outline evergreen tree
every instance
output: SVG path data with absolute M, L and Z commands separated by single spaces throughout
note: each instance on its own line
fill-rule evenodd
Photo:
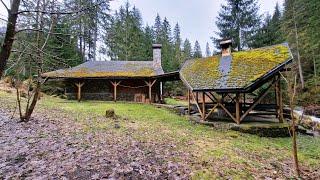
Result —
M 200 45 L 198 41 L 196 39 L 195 43 L 194 48 L 193 58 L 201 58 L 202 57 L 202 53 Z
M 233 47 L 239 51 L 246 47 L 250 47 L 250 44 L 252 40 L 252 37 L 256 31 L 259 26 L 260 22 L 260 16 L 258 13 L 259 7 L 256 0 L 227 0 L 227 5 L 222 5 L 217 18 L 216 23 L 219 30 L 217 34 L 220 38 L 212 38 L 214 42 L 219 49 L 219 40 L 226 38 L 233 38 L 234 44 L 233 42 Z
M 206 48 L 206 57 L 210 57 L 211 55 L 210 46 L 209 48 L 209 43 L 207 41 Z
M 253 37 L 253 41 L 252 41 L 250 46 L 253 48 L 263 47 L 264 46 L 268 46 L 281 43 L 285 41 L 281 28 L 281 14 L 278 3 L 277 2 L 274 13 L 272 17 L 271 17 L 268 13 L 264 20 L 261 27 L 258 31 Z
M 161 35 L 162 27 L 161 18 L 159 14 L 157 14 L 157 17 L 156 15 L 154 26 L 153 25 L 154 31 L 155 41 L 156 43 L 160 43 L 161 41 Z
M 154 33 L 152 27 L 151 27 L 148 25 L 147 24 L 144 30 L 144 48 L 146 55 L 146 59 L 152 59 L 153 55 L 152 46 L 154 38 Z
M 183 61 L 182 58 L 181 45 L 181 41 L 180 28 L 178 23 L 176 23 L 174 30 L 173 36 L 174 50 L 174 57 L 172 66 L 173 70 L 178 70 L 180 65 Z
M 130 8 L 129 3 L 126 3 L 125 7 L 120 7 L 119 11 L 116 11 L 115 15 L 111 18 L 110 23 L 111 21 L 108 35 L 105 40 L 106 43 L 109 49 L 108 54 L 113 60 L 141 60 L 147 58 L 148 54 L 146 54 L 145 46 L 146 38 L 143 30 L 142 23 L 142 19 L 139 11 L 136 7 Z
M 183 59 L 186 60 L 191 58 L 192 56 L 192 49 L 190 41 L 187 39 L 186 38 L 183 44 Z
M 159 39 L 161 44 L 162 44 L 162 66 L 166 72 L 174 70 L 173 63 L 173 49 L 171 33 L 171 27 L 169 22 L 166 17 L 165 17 L 162 23 L 161 31 Z

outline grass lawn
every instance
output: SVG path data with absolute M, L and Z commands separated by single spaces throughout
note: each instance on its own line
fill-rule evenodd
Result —
M 165 109 L 159 108 L 146 104 L 139 104 L 123 102 L 113 102 L 91 101 L 78 102 L 45 96 L 39 102 L 37 111 L 48 109 L 59 109 L 69 114 L 77 123 L 81 123 L 87 132 L 114 131 L 120 135 L 124 135 L 130 131 L 130 135 L 136 140 L 140 142 L 145 142 L 154 143 L 155 146 L 168 143 L 173 143 L 171 151 L 182 151 L 189 155 L 186 162 L 191 170 L 190 176 L 194 179 L 228 178 L 239 179 L 252 179 L 270 177 L 290 178 L 293 175 L 291 155 L 291 138 L 265 138 L 233 131 L 221 131 L 202 125 L 195 124 L 191 122 L 185 117 L 179 116 Z M 302 168 L 305 173 L 320 173 L 315 171 L 320 168 L 320 138 L 316 138 L 299 134 L 298 139 L 299 154 L 298 155 Z M 119 123 L 121 128 L 115 130 L 113 121 L 99 121 L 98 119 L 104 116 L 105 110 L 110 108 L 114 109 L 116 114 L 120 117 Z M 10 94 L 0 91 L 0 103 L 6 103 L 12 107 L 15 102 L 15 98 L 14 94 Z M 178 155 L 169 161 L 185 161 Z

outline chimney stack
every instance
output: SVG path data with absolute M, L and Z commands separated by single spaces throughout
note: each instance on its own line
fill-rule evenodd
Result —
M 163 67 L 161 65 L 161 51 L 162 45 L 160 44 L 154 44 L 152 45 L 153 51 L 153 65 L 155 68 L 159 68 Z
M 222 56 L 230 56 L 231 54 L 232 40 L 230 39 L 224 39 L 220 41 L 221 52 Z

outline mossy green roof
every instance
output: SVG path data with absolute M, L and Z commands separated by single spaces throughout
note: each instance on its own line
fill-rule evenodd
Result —
M 132 77 L 149 77 L 163 74 L 163 71 L 161 67 L 154 67 L 153 62 L 151 61 L 91 61 L 78 65 L 78 66 L 66 69 L 62 69 L 42 74 L 42 77 L 55 78 L 106 78 L 123 77 L 127 78 Z
M 232 52 L 232 56 L 222 57 L 220 55 L 204 58 L 187 60 L 180 70 L 180 78 L 193 90 L 224 90 L 245 89 L 257 82 L 271 73 L 281 70 L 280 67 L 292 60 L 292 56 L 287 43 L 271 46 L 239 52 Z

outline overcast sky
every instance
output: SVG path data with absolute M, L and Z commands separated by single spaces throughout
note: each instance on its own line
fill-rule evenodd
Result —
M 131 5 L 135 5 L 140 11 L 143 19 L 143 23 L 146 24 L 153 25 L 156 14 L 159 13 L 162 18 L 167 17 L 172 27 L 178 22 L 180 26 L 181 30 L 182 39 L 189 38 L 192 43 L 193 47 L 195 40 L 199 41 L 204 54 L 206 42 L 210 42 L 211 50 L 213 46 L 210 37 L 214 35 L 214 33 L 217 29 L 214 22 L 219 10 L 222 3 L 225 3 L 225 0 L 156 0 L 128 0 Z M 260 7 L 260 13 L 263 14 L 269 13 L 272 14 L 277 1 L 281 7 L 284 1 L 285 0 L 258 0 Z M 116 10 L 127 1 L 127 0 L 115 0 L 111 2 L 111 6 L 112 14 Z M 0 18 L 6 18 L 6 11 L 2 4 L 0 4 Z M 8 4 L 9 0 L 3 0 Z
M 192 43 L 192 47 L 197 39 L 200 43 L 203 54 L 205 50 L 206 43 L 209 42 L 212 50 L 213 46 L 210 37 L 214 35 L 214 32 L 218 30 L 215 25 L 215 18 L 218 14 L 221 4 L 225 3 L 225 0 L 158 0 L 128 0 L 131 5 L 135 5 L 140 11 L 143 19 L 143 23 L 146 24 L 153 25 L 157 12 L 162 18 L 167 17 L 171 25 L 172 29 L 177 22 L 179 23 L 181 30 L 182 39 L 188 38 Z M 263 14 L 269 13 L 272 14 L 277 1 L 282 8 L 283 0 L 258 0 L 260 7 L 260 13 Z M 111 2 L 111 8 L 114 12 L 116 10 L 127 1 L 127 0 L 120 0 Z

